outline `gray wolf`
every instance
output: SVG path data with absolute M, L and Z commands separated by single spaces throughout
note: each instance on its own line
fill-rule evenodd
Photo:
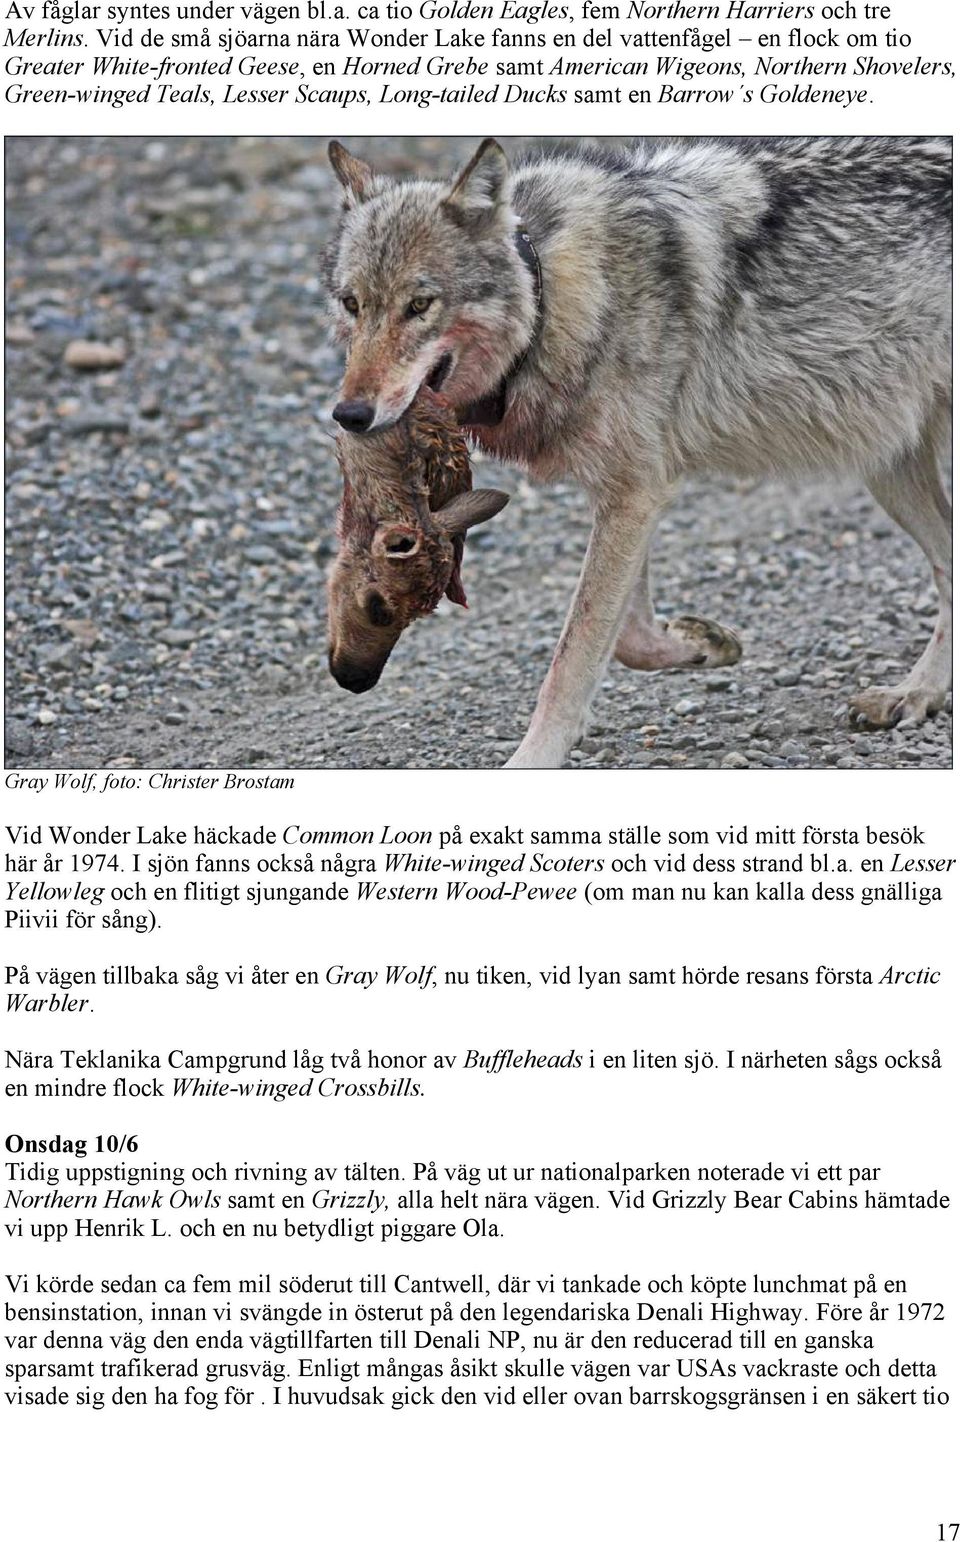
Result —
M 329 156 L 345 193 L 344 216 L 330 262 L 331 295 L 348 355 L 341 400 L 333 416 L 352 434 L 374 433 L 400 419 L 424 382 L 446 394 L 476 444 L 542 479 L 574 478 L 590 495 L 594 522 L 577 589 L 527 732 L 509 766 L 557 767 L 583 730 L 592 695 L 612 655 L 635 669 L 705 668 L 736 663 L 740 643 L 725 627 L 692 616 L 658 621 L 650 592 L 648 553 L 658 518 L 684 474 L 717 471 L 741 475 L 855 473 L 927 556 L 940 601 L 934 635 L 902 682 L 865 690 L 850 703 L 855 722 L 878 729 L 919 723 L 944 705 L 951 669 L 950 515 L 936 464 L 950 407 L 950 143 L 926 138 L 650 140 L 624 148 L 543 148 L 512 170 L 497 141 L 487 139 L 455 180 L 386 180 L 335 143 Z

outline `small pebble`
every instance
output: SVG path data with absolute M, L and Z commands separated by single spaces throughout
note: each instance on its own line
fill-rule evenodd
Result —
M 76 338 L 70 341 L 64 352 L 64 363 L 70 367 L 79 371 L 92 371 L 117 368 L 126 362 L 126 347 L 120 343 L 106 343 Z

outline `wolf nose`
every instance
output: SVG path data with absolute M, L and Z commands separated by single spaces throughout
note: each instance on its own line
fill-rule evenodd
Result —
M 369 428 L 375 416 L 375 408 L 369 403 L 362 400 L 348 400 L 337 403 L 332 415 L 335 421 L 350 432 L 361 433 Z

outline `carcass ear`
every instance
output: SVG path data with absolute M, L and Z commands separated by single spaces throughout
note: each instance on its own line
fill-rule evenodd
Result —
M 441 509 L 435 512 L 433 517 L 447 535 L 452 536 L 463 534 L 472 527 L 488 520 L 501 511 L 509 500 L 509 495 L 499 490 L 480 488 L 456 496 Z
M 509 166 L 505 152 L 495 139 L 488 138 L 483 141 L 470 161 L 457 177 L 441 206 L 456 222 L 477 228 L 491 222 L 506 209 Z
M 375 533 L 371 546 L 374 555 L 386 558 L 392 562 L 402 562 L 418 554 L 422 544 L 420 532 L 411 526 L 403 524 L 390 524 L 379 528 Z
M 366 163 L 351 155 L 339 141 L 331 141 L 328 147 L 328 156 L 332 167 L 339 181 L 347 193 L 346 206 L 353 207 L 363 202 L 370 197 L 374 189 L 375 175 L 371 167 Z

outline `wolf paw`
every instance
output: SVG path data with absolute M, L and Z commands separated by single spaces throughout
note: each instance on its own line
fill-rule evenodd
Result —
M 701 667 L 708 668 L 730 666 L 739 662 L 742 656 L 742 646 L 736 634 L 719 624 L 693 616 L 679 616 L 668 622 L 666 628 L 667 634 L 690 647 L 694 654 L 688 667 Z
M 852 698 L 849 705 L 850 721 L 854 727 L 862 729 L 888 729 L 921 724 L 930 716 L 934 715 L 943 707 L 945 696 L 944 692 L 903 684 L 895 687 L 870 689 Z
M 631 669 L 648 671 L 670 669 L 723 667 L 737 663 L 742 656 L 742 647 L 734 633 L 716 623 L 693 616 L 683 616 L 672 619 L 660 628 L 628 622 L 618 640 L 614 654 L 619 661 Z

